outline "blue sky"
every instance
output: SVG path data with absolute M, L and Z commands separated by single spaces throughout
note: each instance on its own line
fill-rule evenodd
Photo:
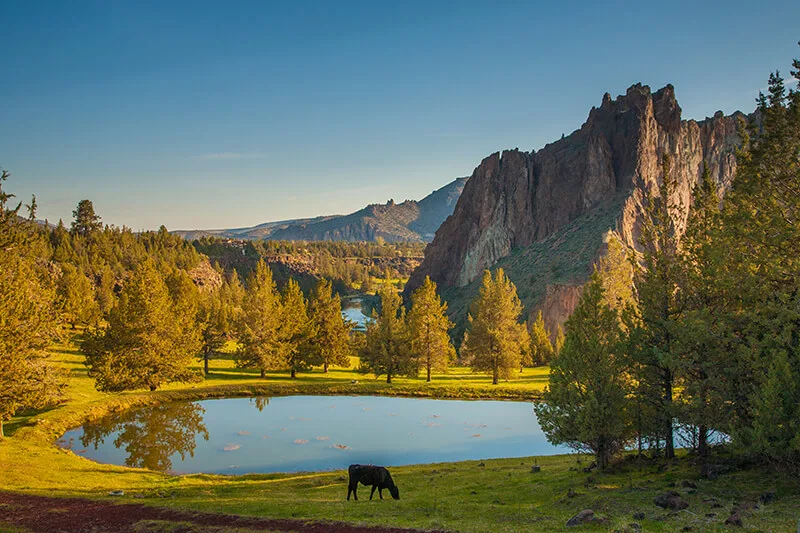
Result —
M 657 88 L 673 82 L 685 118 L 701 119 L 718 111 L 750 110 L 771 69 L 787 74 L 793 57 L 800 57 L 800 2 L 695 1 L 689 2 L 380 2 L 316 1 L 268 2 L 48 1 L 0 0 L 3 24 L 0 34 L 0 60 L 4 73 L 0 89 L 0 166 L 13 174 L 5 187 L 25 201 L 35 192 L 42 218 L 68 220 L 79 199 L 90 198 L 105 222 L 140 229 L 241 227 L 272 220 L 354 211 L 368 203 L 419 198 L 459 176 L 469 175 L 484 156 L 504 148 L 536 149 L 578 128 L 606 91 L 615 96 L 637 81 Z

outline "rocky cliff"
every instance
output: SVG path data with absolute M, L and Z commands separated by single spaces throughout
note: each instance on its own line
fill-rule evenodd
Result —
M 654 93 L 639 83 L 614 100 L 606 93 L 599 108 L 592 109 L 585 124 L 572 134 L 535 152 L 509 150 L 492 154 L 481 162 L 467 183 L 452 215 L 442 224 L 425 253 L 425 259 L 406 286 L 409 293 L 428 275 L 439 284 L 450 301 L 456 320 L 464 319 L 467 303 L 477 290 L 476 280 L 484 269 L 503 265 L 517 286 L 528 312 L 555 310 L 546 318 L 551 328 L 568 316 L 577 301 L 576 288 L 584 284 L 601 250 L 605 232 L 614 230 L 626 245 L 637 248 L 644 190 L 653 190 L 661 176 L 661 158 L 667 154 L 671 156 L 673 172 L 678 184 L 673 200 L 687 207 L 678 225 L 683 227 L 691 202 L 691 191 L 706 162 L 714 179 L 727 189 L 735 172 L 734 149 L 738 142 L 736 116 L 725 116 L 720 112 L 703 121 L 684 121 L 671 84 Z
M 302 219 L 265 223 L 249 228 L 221 230 L 211 230 L 175 231 L 188 239 L 200 238 L 205 235 L 239 239 L 294 240 L 316 241 L 321 240 L 372 241 L 381 238 L 388 242 L 431 242 L 436 230 L 453 210 L 468 178 L 459 178 L 418 201 L 409 200 L 397 204 L 392 200 L 384 204 L 373 204 L 351 214 L 326 216 L 309 219 Z

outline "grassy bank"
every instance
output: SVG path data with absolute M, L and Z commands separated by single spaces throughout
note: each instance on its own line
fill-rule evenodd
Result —
M 493 460 L 401 467 L 391 469 L 403 499 L 367 502 L 368 492 L 362 487 L 362 502 L 346 502 L 346 472 L 254 475 L 234 477 L 211 475 L 170 476 L 156 472 L 98 464 L 52 445 L 65 430 L 110 412 L 165 401 L 241 395 L 340 394 L 374 394 L 454 398 L 533 399 L 539 394 L 547 380 L 546 369 L 526 370 L 519 380 L 492 387 L 488 378 L 459 368 L 429 384 L 423 380 L 398 379 L 393 385 L 343 369 L 305 374 L 295 381 L 277 373 L 262 381 L 255 373 L 234 368 L 231 359 L 214 360 L 210 378 L 202 383 L 170 387 L 155 393 L 104 394 L 95 391 L 77 352 L 70 343 L 54 350 L 54 358 L 71 373 L 66 403 L 58 408 L 17 419 L 6 428 L 11 437 L 0 443 L 0 469 L 3 489 L 40 494 L 105 498 L 110 490 L 125 490 L 122 500 L 161 506 L 279 518 L 301 518 L 460 531 L 550 531 L 563 529 L 567 520 L 582 509 L 591 509 L 606 521 L 582 526 L 582 530 L 607 531 L 633 529 L 633 521 L 647 531 L 678 531 L 687 526 L 696 531 L 726 531 L 724 523 L 733 509 L 739 509 L 747 530 L 794 531 L 800 516 L 800 499 L 797 482 L 764 469 L 752 469 L 725 474 L 713 481 L 698 478 L 698 468 L 687 459 L 666 465 L 658 462 L 630 462 L 609 473 L 585 473 L 586 457 L 567 456 Z M 654 506 L 653 498 L 666 490 L 678 490 L 690 505 L 677 513 Z M 758 503 L 761 493 L 774 492 L 775 501 L 766 505 Z M 530 471 L 535 462 L 542 470 L 536 474 Z

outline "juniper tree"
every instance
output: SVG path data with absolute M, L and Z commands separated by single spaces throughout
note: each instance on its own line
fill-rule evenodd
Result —
M 71 226 L 71 232 L 85 237 L 102 228 L 101 217 L 96 214 L 94 210 L 93 204 L 89 199 L 84 199 L 79 202 L 73 213 L 74 220 Z
M 554 349 L 550 339 L 550 334 L 544 323 L 542 311 L 540 310 L 531 328 L 530 335 L 531 342 L 530 347 L 530 358 L 532 363 L 537 366 L 549 364 L 554 354 Z
M 290 278 L 283 292 L 281 299 L 281 319 L 278 332 L 281 357 L 290 370 L 291 378 L 296 378 L 297 371 L 305 371 L 311 368 L 313 360 L 313 352 L 308 347 L 310 322 L 308 317 L 307 304 L 299 285 L 295 280 Z

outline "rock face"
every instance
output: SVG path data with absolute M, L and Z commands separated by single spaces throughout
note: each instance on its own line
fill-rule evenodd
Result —
M 707 164 L 713 178 L 725 188 L 729 186 L 736 168 L 734 149 L 738 142 L 736 116 L 723 116 L 721 112 L 701 122 L 683 120 L 671 84 L 652 94 L 649 87 L 638 84 L 614 100 L 606 93 L 600 107 L 592 109 L 585 124 L 572 134 L 535 152 L 509 150 L 492 154 L 481 162 L 468 181 L 453 213 L 441 226 L 426 250 L 424 262 L 407 284 L 409 295 L 427 275 L 457 298 L 460 288 L 474 293 L 474 280 L 479 279 L 483 270 L 518 252 L 544 242 L 560 232 L 571 231 L 574 238 L 583 234 L 584 220 L 598 210 L 612 211 L 611 222 L 602 231 L 613 230 L 627 246 L 638 247 L 644 191 L 653 189 L 661 178 L 661 161 L 664 154 L 672 157 L 672 174 L 678 184 L 673 201 L 691 206 L 691 192 L 701 173 L 703 162 Z M 551 328 L 570 314 L 579 294 L 574 288 L 583 284 L 591 272 L 591 262 L 597 259 L 600 247 L 593 244 L 595 252 L 589 261 L 582 259 L 584 269 L 569 280 L 557 275 L 527 279 L 510 269 L 509 274 L 517 286 L 530 283 L 542 285 L 534 290 L 536 301 L 522 299 L 530 313 L 542 307 L 553 310 L 549 320 Z M 684 227 L 687 209 L 682 220 L 677 221 L 679 227 Z M 549 245 L 553 251 L 562 244 L 554 242 Z
M 391 200 L 385 204 L 373 204 L 351 214 L 326 216 L 309 219 L 302 219 L 265 223 L 249 228 L 217 230 L 174 231 L 188 239 L 200 238 L 205 235 L 239 239 L 294 240 L 321 240 L 374 241 L 379 237 L 388 242 L 430 242 L 439 226 L 453 211 L 468 178 L 459 178 L 418 201 L 408 200 L 398 204 Z

